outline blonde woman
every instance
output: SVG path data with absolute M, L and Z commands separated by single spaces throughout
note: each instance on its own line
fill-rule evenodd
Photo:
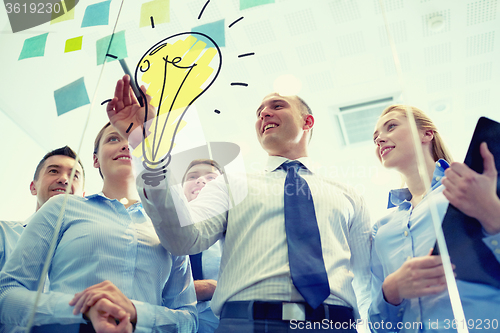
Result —
M 496 194 L 496 172 L 493 157 L 483 142 L 481 149 L 486 171 L 482 174 L 477 174 L 462 163 L 453 163 L 449 166 L 452 160 L 433 122 L 419 108 L 394 105 L 384 110 L 375 127 L 374 138 L 377 156 L 385 168 L 393 168 L 400 173 L 408 188 L 392 190 L 389 195 L 389 208 L 394 207 L 393 211 L 373 225 L 372 268 L 372 301 L 369 312 L 372 330 L 376 332 L 454 332 L 458 325 L 468 326 L 470 332 L 483 332 L 489 328 L 493 333 L 499 325 L 500 290 L 490 286 L 458 280 L 457 282 L 467 322 L 457 324 L 454 320 L 440 256 L 432 256 L 431 252 L 436 240 L 429 207 L 431 203 L 436 205 L 441 221 L 450 202 L 467 214 L 479 219 L 484 229 L 484 240 L 500 263 L 500 255 L 493 244 L 500 241 L 500 201 Z M 417 125 L 419 142 L 424 154 L 424 166 L 428 172 L 431 188 L 427 193 L 418 169 L 414 143 L 406 113 L 407 107 L 413 114 Z M 471 179 L 475 179 L 476 186 L 462 186 Z

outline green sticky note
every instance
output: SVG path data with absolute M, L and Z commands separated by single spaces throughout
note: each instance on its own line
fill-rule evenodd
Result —
M 142 4 L 141 9 L 140 20 L 139 27 L 152 26 L 151 17 L 153 17 L 153 21 L 155 26 L 158 24 L 166 23 L 170 22 L 170 0 L 156 0 L 148 2 Z
M 90 103 L 90 102 L 84 82 L 84 78 L 83 77 L 55 91 L 54 92 L 54 98 L 56 103 L 56 107 L 58 116 L 60 116 L 63 114 L 75 109 L 79 107 Z
M 86 8 L 81 27 L 87 27 L 101 25 L 108 25 L 109 15 L 110 1 L 106 1 L 90 5 Z
M 62 5 L 61 11 L 65 10 L 64 11 L 64 14 L 60 15 L 62 13 L 55 13 L 55 11 L 52 12 L 52 18 L 50 22 L 51 25 L 54 24 L 69 20 L 73 20 L 74 19 L 75 9 L 75 1 L 77 0 L 62 0 L 61 3 L 61 7 Z M 70 9 L 68 12 L 68 8 Z
M 124 30 L 114 34 L 100 39 L 96 41 L 96 49 L 97 65 L 103 65 L 105 58 L 107 62 L 122 59 L 128 56 L 126 47 L 125 32 Z M 112 41 L 111 40 L 112 35 L 113 36 Z
M 243 10 L 249 8 L 267 4 L 274 3 L 276 2 L 273 0 L 240 0 L 240 10 Z
M 81 50 L 82 46 L 83 35 L 79 37 L 77 37 L 66 40 L 65 47 L 65 53 L 74 51 Z
M 29 38 L 24 41 L 23 47 L 18 60 L 34 57 L 39 57 L 44 56 L 44 52 L 48 33 Z
M 214 40 L 219 47 L 225 46 L 225 31 L 224 20 L 214 22 L 192 28 L 192 32 L 199 32 L 204 34 L 208 36 Z M 207 43 L 208 48 L 213 44 L 208 39 L 202 36 L 196 35 L 194 36 L 203 42 Z

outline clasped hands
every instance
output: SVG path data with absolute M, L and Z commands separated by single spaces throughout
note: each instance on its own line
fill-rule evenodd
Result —
M 84 290 L 76 294 L 69 304 L 74 307 L 73 314 L 82 313 L 91 321 L 95 331 L 98 333 L 131 333 L 133 330 L 133 326 L 137 321 L 137 313 L 134 305 L 111 281 L 103 281 Z

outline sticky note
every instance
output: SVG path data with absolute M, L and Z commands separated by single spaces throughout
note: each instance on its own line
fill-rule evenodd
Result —
M 275 1 L 273 0 L 240 0 L 240 10 L 242 10 L 253 7 L 266 4 L 275 3 Z
M 109 15 L 110 1 L 106 1 L 90 5 L 86 8 L 81 27 L 87 27 L 101 25 L 108 25 Z
M 22 50 L 18 60 L 34 57 L 39 57 L 44 56 L 46 41 L 48 34 L 49 33 L 45 33 L 37 36 L 26 39 L 24 42 Z
M 63 114 L 75 109 L 79 107 L 90 103 L 90 102 L 84 82 L 84 78 L 83 77 L 55 91 L 54 92 L 54 98 L 56 103 L 56 107 L 58 116 L 60 116 Z
M 141 7 L 140 20 L 139 27 L 151 26 L 151 16 L 153 18 L 154 25 L 170 22 L 170 0 L 155 0 L 149 2 L 143 3 Z
M 70 52 L 81 50 L 82 46 L 83 35 L 79 37 L 77 37 L 66 40 L 65 47 L 65 53 Z
M 125 32 L 124 30 L 111 35 L 107 36 L 96 41 L 96 49 L 97 65 L 103 65 L 105 58 L 107 62 L 122 59 L 128 56 L 126 47 Z M 112 41 L 110 40 L 113 35 Z M 109 45 L 111 41 L 111 47 Z
M 74 20 L 75 6 L 76 5 L 75 0 L 62 0 L 61 3 L 61 8 L 59 13 L 55 13 L 55 11 L 52 12 L 50 24 L 54 24 L 69 20 Z M 61 10 L 63 13 L 65 14 L 61 14 Z
M 224 20 L 218 21 L 195 27 L 192 28 L 192 32 L 199 32 L 207 35 L 215 41 L 219 47 L 225 46 L 225 33 Z M 209 48 L 212 44 L 208 39 L 201 36 L 195 35 L 195 37 L 206 43 Z

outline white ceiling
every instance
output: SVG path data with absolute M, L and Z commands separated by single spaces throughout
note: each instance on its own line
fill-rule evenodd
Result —
M 116 31 L 125 30 L 129 68 L 133 66 L 152 45 L 173 34 L 190 31 L 192 27 L 224 19 L 226 46 L 222 47 L 223 63 L 220 75 L 213 86 L 195 103 L 206 141 L 232 141 L 241 147 L 248 171 L 257 170 L 267 157 L 256 141 L 254 131 L 255 111 L 263 96 L 272 91 L 275 78 L 289 73 L 301 81 L 302 89 L 298 94 L 310 104 L 316 119 L 314 136 L 310 148 L 311 156 L 322 164 L 330 175 L 351 184 L 364 194 L 375 219 L 383 214 L 387 189 L 399 185 L 397 174 L 379 168 L 371 142 L 343 146 L 334 114 L 338 107 L 401 93 L 404 102 L 422 108 L 435 120 L 457 160 L 463 159 L 474 125 L 480 115 L 499 120 L 500 76 L 500 7 L 497 0 L 383 0 L 381 9 L 379 0 L 277 0 L 273 3 L 239 11 L 239 0 L 211 0 L 200 19 L 196 19 L 207 0 L 172 0 L 170 6 L 170 23 L 139 28 L 139 15 L 142 1 L 124 1 L 119 15 L 121 1 L 113 0 L 110 7 L 110 25 L 80 28 L 85 6 L 101 1 L 80 1 L 75 10 L 75 19 L 55 24 L 45 24 L 13 34 L 5 11 L 0 11 L 0 60 L 2 64 L 0 90 L 0 136 L 4 149 L 1 167 L 0 220 L 23 220 L 35 211 L 35 202 L 29 192 L 29 185 L 36 165 L 45 152 L 67 144 L 80 152 L 86 168 L 88 194 L 98 192 L 102 185 L 97 170 L 93 170 L 91 156 L 93 139 L 107 119 L 101 102 L 112 97 L 116 80 L 123 74 L 117 60 L 96 67 L 95 41 L 112 33 L 116 21 Z M 53 92 L 83 76 L 92 105 L 84 106 L 57 117 Z M 17 61 L 25 39 L 49 32 L 44 56 Z M 65 40 L 84 35 L 81 51 L 63 53 Z M 394 51 L 386 33 L 384 14 L 394 42 Z M 394 54 L 400 60 L 402 73 L 398 76 L 394 62 Z M 247 82 L 248 87 L 230 86 L 231 82 Z M 241 16 L 245 17 L 229 29 L 229 24 Z M 255 52 L 254 56 L 238 58 L 240 54 Z

